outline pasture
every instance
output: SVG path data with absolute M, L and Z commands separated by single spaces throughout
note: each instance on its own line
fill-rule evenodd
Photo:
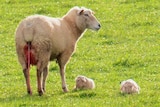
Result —
M 0 107 L 43 107 L 121 107 L 160 107 L 160 27 L 160 0 L 84 0 L 76 1 L 64 0 L 29 0 L 1 0 L 0 3 L 0 77 Z M 72 6 L 83 6 L 92 9 L 95 13 L 95 15 L 100 22 L 102 27 L 98 32 L 87 30 L 83 37 L 78 42 L 76 51 L 72 57 L 66 68 L 66 81 L 69 89 L 69 93 L 63 93 L 61 87 L 61 82 L 58 65 L 54 62 L 50 63 L 49 75 L 46 82 L 46 93 L 42 96 L 38 96 L 36 78 L 36 71 L 35 67 L 32 67 L 31 72 L 31 84 L 33 91 L 33 95 L 31 96 L 27 95 L 25 82 L 22 70 L 20 65 L 18 62 L 15 47 L 14 34 L 19 22 L 27 16 L 35 14 L 40 14 L 55 17 L 62 17 Z M 96 88 L 92 90 L 88 90 L 72 91 L 75 84 L 75 77 L 78 75 L 84 75 L 91 78 L 95 81 Z M 120 82 L 130 78 L 136 81 L 141 88 L 140 94 L 126 95 L 120 93 Z

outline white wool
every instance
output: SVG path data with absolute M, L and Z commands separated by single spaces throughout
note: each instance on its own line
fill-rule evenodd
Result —
M 80 75 L 81 76 L 77 76 L 75 80 L 76 80 L 76 85 L 74 89 L 76 90 L 77 89 L 94 89 L 95 88 L 95 84 L 93 80 L 84 76 Z
M 31 52 L 35 57 L 36 62 L 37 60 L 37 64 L 35 64 L 37 67 L 38 72 L 48 72 L 48 68 L 46 71 L 49 61 L 56 60 L 57 60 L 58 63 L 60 67 L 61 76 L 62 84 L 62 89 L 66 92 L 68 91 L 65 79 L 65 68 L 67 63 L 74 52 L 78 41 L 82 36 L 86 29 L 99 30 L 100 28 L 100 24 L 90 9 L 84 8 L 74 7 L 69 10 L 69 12 L 61 18 L 54 18 L 41 15 L 37 15 L 29 16 L 20 22 L 19 26 L 17 28 L 15 38 L 16 45 L 16 49 L 19 61 L 25 74 L 26 75 L 28 75 L 27 71 L 25 71 L 27 68 L 26 60 L 24 52 L 24 47 L 26 46 L 27 42 L 30 42 L 32 46 Z M 42 93 L 41 85 L 42 83 L 43 89 L 45 84 L 46 83 L 44 83 L 48 73 L 45 73 L 47 74 L 43 77 L 44 81 L 43 80 L 41 84 L 41 81 L 37 82 L 39 87 L 38 86 L 38 91 Z M 31 92 L 29 84 L 27 86 L 28 92 Z M 29 78 L 29 76 L 26 76 L 26 78 Z M 40 78 L 42 77 L 38 76 L 36 77 Z M 26 79 L 28 81 L 29 83 L 29 79 Z M 88 16 L 85 15 L 87 14 Z
M 133 93 L 139 93 L 140 89 L 140 88 L 137 83 L 133 80 L 131 79 L 127 79 L 129 80 L 122 81 L 121 84 L 121 88 L 120 88 L 122 93 L 132 94 Z

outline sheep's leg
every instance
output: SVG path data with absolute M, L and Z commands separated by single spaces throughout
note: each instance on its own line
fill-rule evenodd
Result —
M 68 89 L 66 83 L 65 70 L 66 65 L 69 59 L 70 59 L 71 53 L 63 53 L 62 55 L 57 58 L 58 63 L 60 68 L 60 72 L 62 84 L 62 88 L 64 92 L 68 92 Z
M 24 69 L 23 71 L 26 81 L 27 88 L 28 94 L 32 95 L 32 92 L 30 84 L 30 78 L 29 74 L 30 76 L 29 71 L 28 69 Z
M 40 60 L 37 64 L 37 84 L 38 90 L 37 90 L 40 96 L 43 95 L 44 91 L 43 93 L 42 86 L 42 78 L 43 66 L 43 62 L 41 61 Z
M 16 49 L 18 57 L 19 62 L 21 65 L 23 69 L 23 73 L 25 78 L 27 89 L 28 94 L 32 95 L 32 92 L 30 84 L 30 76 L 29 69 L 27 69 L 27 65 L 25 61 L 24 55 L 24 51 L 22 47 L 23 46 L 16 45 Z
M 48 59 L 44 59 L 40 60 L 37 64 L 37 83 L 38 91 L 40 96 L 44 94 L 44 90 L 42 89 L 45 89 L 45 82 L 48 72 L 48 68 L 47 67 L 48 63 Z M 42 80 L 42 75 L 43 77 L 43 83 Z
M 41 83 L 42 79 L 41 81 L 42 73 L 42 69 L 37 69 L 37 82 L 38 92 L 40 96 L 43 95 L 44 91 L 43 93 L 42 86 L 42 81 Z
M 64 92 L 68 92 L 68 89 L 66 83 L 65 70 L 65 65 L 60 67 L 60 72 L 62 84 L 62 88 Z
M 43 85 L 42 83 L 43 87 L 43 91 L 45 92 L 45 83 L 48 73 L 48 67 L 45 67 L 43 71 Z

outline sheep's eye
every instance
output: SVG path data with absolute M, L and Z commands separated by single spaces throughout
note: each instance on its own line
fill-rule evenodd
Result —
M 90 15 L 87 14 L 85 14 L 83 15 L 88 17 Z

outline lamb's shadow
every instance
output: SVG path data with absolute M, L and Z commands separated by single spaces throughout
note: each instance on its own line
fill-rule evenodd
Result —
M 96 96 L 96 93 L 94 91 L 88 90 L 75 90 L 77 91 L 72 91 L 69 93 L 70 94 L 65 97 L 79 98 L 91 98 Z

